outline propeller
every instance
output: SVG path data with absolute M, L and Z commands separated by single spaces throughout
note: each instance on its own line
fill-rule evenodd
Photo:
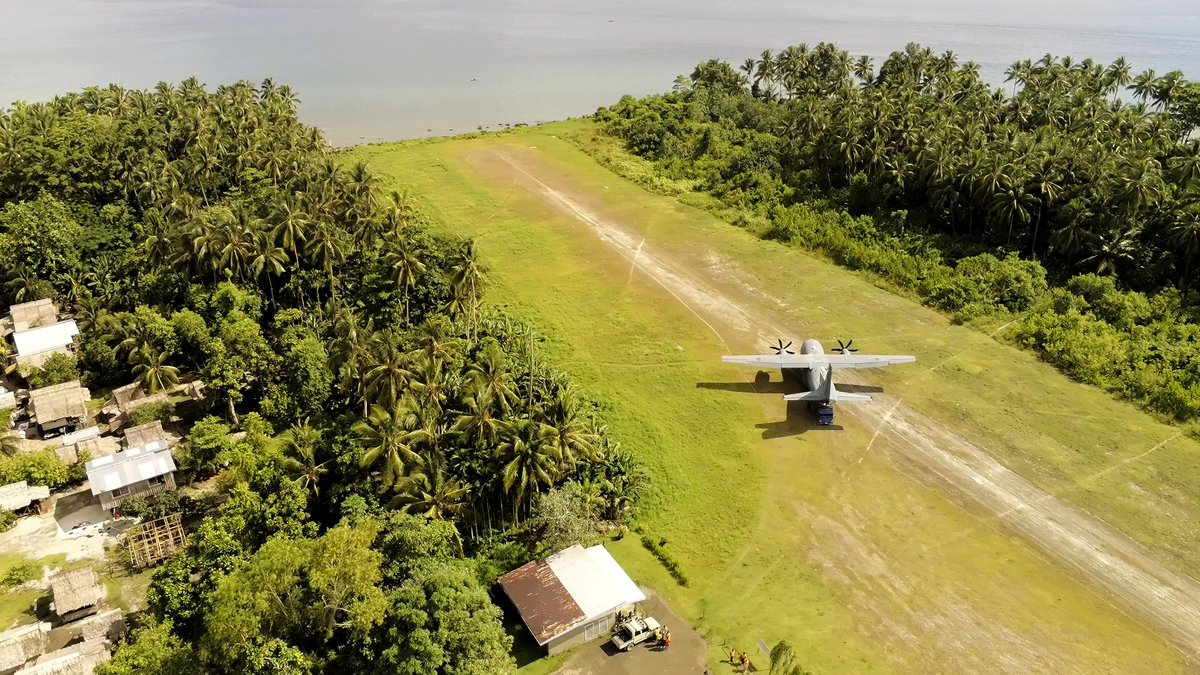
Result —
M 782 339 L 778 339 L 776 344 L 770 347 L 777 355 L 788 354 L 795 354 L 790 348 L 792 346 L 792 342 L 790 341 L 784 344 Z
M 839 339 L 838 342 L 839 347 L 833 350 L 834 351 L 840 354 L 853 353 L 859 350 L 852 348 L 853 342 L 853 338 L 847 342 L 843 343 L 843 341 Z

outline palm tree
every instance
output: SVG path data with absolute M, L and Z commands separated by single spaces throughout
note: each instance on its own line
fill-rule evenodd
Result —
M 360 463 L 365 467 L 373 466 L 382 460 L 384 465 L 381 477 L 383 487 L 390 490 L 407 474 L 407 469 L 415 464 L 420 458 L 414 446 L 426 438 L 427 432 L 421 427 L 417 404 L 409 398 L 398 400 L 390 409 L 379 405 L 372 405 L 367 420 L 353 424 L 352 431 L 363 445 L 365 451 Z
M 330 354 L 332 369 L 338 377 L 339 385 L 348 397 L 356 395 L 361 398 L 363 405 L 363 416 L 367 416 L 367 389 L 364 377 L 372 358 L 372 320 L 368 319 L 365 325 L 361 324 L 357 314 L 349 308 L 341 307 L 335 315 L 334 324 L 334 337 Z M 402 390 L 403 381 L 397 382 L 395 391 Z
M 385 330 L 374 334 L 370 340 L 369 355 L 364 367 L 363 384 L 367 398 L 377 401 L 386 406 L 394 405 L 401 399 L 413 375 L 409 368 L 410 358 L 399 347 L 396 343 L 394 335 Z
M 558 389 L 552 399 L 543 406 L 538 432 L 539 437 L 548 449 L 552 450 L 560 465 L 565 468 L 573 467 L 580 458 L 592 461 L 596 459 L 599 437 L 593 430 L 591 424 L 582 416 L 577 398 L 569 388 Z
M 468 328 L 473 339 L 476 326 L 476 316 L 484 269 L 478 261 L 473 240 L 468 240 L 459 249 L 456 256 L 452 260 L 449 268 L 450 282 L 455 298 L 465 305 L 468 316 Z
M 286 265 L 291 261 L 282 247 L 275 245 L 274 238 L 264 231 L 260 231 L 255 238 L 253 256 L 250 261 L 250 268 L 253 273 L 260 278 L 265 278 L 267 282 L 271 304 L 276 305 L 273 287 L 272 277 L 282 275 Z
M 321 223 L 315 228 L 315 232 L 307 244 L 306 251 L 312 261 L 324 271 L 329 283 L 331 295 L 333 295 L 335 278 L 333 267 L 344 260 L 349 250 L 342 232 L 329 224 Z
M 1024 191 L 1023 186 L 1014 187 L 1005 185 L 1003 189 L 995 194 L 989 211 L 1002 222 L 1006 221 L 1009 225 L 1008 232 L 1008 238 L 1010 242 L 1014 223 L 1019 222 L 1023 224 L 1029 222 L 1030 218 L 1029 208 L 1033 205 L 1033 197 Z
M 447 381 L 440 362 L 422 358 L 418 362 L 412 372 L 412 376 L 409 381 L 409 389 L 423 411 L 427 411 L 435 415 L 440 415 L 443 405 L 446 401 Z
M 132 353 L 130 361 L 134 364 L 133 373 L 135 377 L 147 390 L 151 394 L 168 389 L 179 382 L 179 373 L 178 368 L 166 364 L 169 354 L 155 350 L 151 347 L 144 346 Z
M 318 463 L 315 458 L 322 441 L 322 433 L 310 426 L 307 421 L 291 428 L 283 435 L 283 449 L 284 455 L 282 466 L 286 474 L 302 488 L 313 493 L 314 498 L 319 496 L 319 484 L 322 478 L 328 471 L 325 467 L 328 461 Z
M 503 425 L 502 419 L 494 416 L 493 411 L 492 399 L 482 392 L 478 391 L 464 400 L 462 404 L 464 411 L 456 420 L 452 427 L 452 431 L 476 447 L 484 448 L 493 446 L 496 442 Z
M 1136 76 L 1132 81 L 1131 88 L 1136 98 L 1145 103 L 1155 92 L 1156 75 L 1154 69 L 1149 69 Z
M 869 87 L 874 78 L 874 73 L 870 56 L 863 54 L 855 62 L 853 71 L 854 75 L 860 82 L 864 88 Z
M 403 289 L 404 295 L 405 321 L 410 321 L 410 299 L 411 291 L 417 277 L 426 271 L 426 265 L 421 259 L 418 251 L 415 247 L 402 243 L 401 245 L 388 251 L 383 261 L 393 272 L 392 280 Z
M 311 223 L 307 215 L 296 198 L 282 194 L 274 204 L 273 219 L 276 224 L 271 233 L 287 254 L 294 256 L 303 251 L 308 239 Z
M 1135 255 L 1138 249 L 1137 237 L 1138 231 L 1133 229 L 1114 230 L 1106 234 L 1098 236 L 1096 240 L 1099 244 L 1090 255 L 1080 261 L 1080 265 L 1091 265 L 1097 274 L 1115 274 L 1122 265 L 1136 263 Z
M 484 396 L 488 402 L 497 406 L 503 414 L 507 414 L 513 404 L 519 400 L 515 379 L 507 364 L 502 350 L 495 344 L 488 344 L 467 367 L 467 375 L 473 383 L 475 390 Z
M 541 487 L 551 487 L 559 471 L 553 450 L 546 447 L 538 433 L 538 426 L 528 418 L 521 418 L 505 424 L 504 439 L 499 447 L 499 459 L 501 463 L 501 476 L 504 493 L 513 495 L 514 516 L 519 518 L 519 506 L 528 495 L 530 490 L 537 490 Z
M 452 348 L 458 341 L 450 335 L 450 325 L 443 317 L 431 317 L 416 328 L 415 335 L 419 351 L 429 363 L 443 364 L 451 358 Z
M 1189 211 L 1185 219 L 1176 223 L 1170 230 L 1170 242 L 1175 245 L 1185 261 L 1182 279 L 1185 294 L 1194 280 L 1190 276 L 1190 267 L 1193 260 L 1200 252 L 1200 215 L 1194 211 Z
M 435 520 L 454 520 L 460 517 L 466 512 L 470 493 L 469 487 L 461 481 L 445 474 L 442 467 L 442 462 L 432 461 L 422 457 L 417 463 L 412 472 L 398 483 L 396 487 L 398 493 L 387 506 Z
M 1154 82 L 1151 95 L 1158 110 L 1168 110 L 1171 104 L 1186 83 L 1183 72 L 1175 69 Z

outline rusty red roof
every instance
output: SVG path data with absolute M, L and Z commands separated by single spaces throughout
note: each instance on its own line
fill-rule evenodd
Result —
M 548 641 L 578 625 L 587 618 L 582 610 L 548 564 L 543 559 L 529 563 L 501 577 L 499 583 L 513 603 L 538 644 L 544 646 Z

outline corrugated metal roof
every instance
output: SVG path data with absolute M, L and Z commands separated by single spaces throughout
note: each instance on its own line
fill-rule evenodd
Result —
M 499 583 L 515 606 L 527 627 L 539 645 L 544 645 L 553 638 L 580 624 L 586 617 L 545 561 L 533 561 L 501 577 Z
M 61 437 L 60 442 L 61 446 L 73 445 L 79 442 L 98 437 L 100 433 L 99 427 L 95 426 L 91 426 L 65 435 Z
M 584 547 L 575 545 L 543 560 L 530 563 L 502 577 L 499 582 L 516 607 L 535 639 L 542 645 L 580 625 L 619 609 L 647 599 L 603 546 Z
M 146 445 L 133 448 L 89 461 L 85 466 L 93 495 L 98 495 L 148 479 L 174 472 L 176 467 L 166 441 L 158 440 Z
M 644 595 L 602 545 L 586 548 L 576 545 L 548 557 L 546 561 L 560 582 L 565 587 L 588 620 L 601 616 L 620 607 L 645 600 Z
M 15 332 L 13 338 L 19 356 L 26 356 L 40 352 L 58 349 L 72 344 L 75 336 L 79 334 L 78 326 L 74 320 L 68 320 L 36 328 Z
M 0 487 L 0 510 L 15 511 L 24 508 L 34 501 L 49 498 L 49 488 L 45 486 L 30 486 L 23 480 Z

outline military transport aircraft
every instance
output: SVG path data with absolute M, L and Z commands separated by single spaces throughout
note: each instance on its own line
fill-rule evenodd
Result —
M 804 340 L 799 355 L 791 350 L 792 342 L 784 344 L 781 338 L 772 348 L 776 352 L 772 355 L 746 355 L 721 357 L 723 362 L 764 368 L 773 367 L 780 369 L 785 381 L 790 381 L 804 387 L 804 391 L 783 395 L 786 401 L 806 401 L 810 410 L 816 413 L 819 424 L 830 425 L 833 421 L 832 403 L 871 401 L 868 395 L 839 391 L 834 385 L 832 373 L 835 368 L 874 368 L 915 362 L 917 357 L 909 355 L 860 355 L 852 346 L 854 340 L 844 343 L 838 339 L 838 347 L 832 350 L 836 354 L 826 354 L 820 342 L 814 339 Z

